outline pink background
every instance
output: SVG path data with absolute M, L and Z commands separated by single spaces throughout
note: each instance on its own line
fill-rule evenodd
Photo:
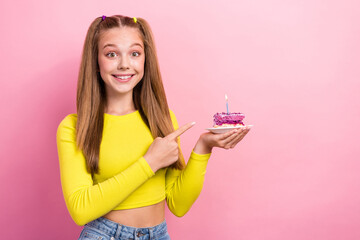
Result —
M 68 1 L 31 1 L 0 1 L 1 36 L 0 40 L 1 60 L 0 102 L 1 106 L 0 161 L 0 215 L 1 239 L 76 239 L 81 230 L 71 219 L 66 209 L 61 190 L 55 135 L 58 124 L 67 114 L 74 113 L 77 76 L 82 48 L 87 28 L 94 18 L 103 15 L 121 14 L 146 18 L 150 22 L 155 36 L 162 73 L 169 103 L 181 124 L 194 120 L 198 124 L 181 138 L 184 154 L 187 158 L 199 135 L 212 124 L 212 114 L 225 110 L 224 93 L 228 94 L 230 111 L 240 111 L 246 114 L 245 123 L 255 125 L 247 137 L 234 150 L 215 149 L 209 163 L 203 191 L 189 213 L 181 219 L 166 211 L 171 239 L 238 239 L 249 240 L 360 239 L 360 150 L 359 146 L 360 122 L 360 23 L 360 5 L 358 0 L 329 1 L 313 0 L 232 0 L 219 1 L 197 0 L 167 1 L 163 0 L 141 1 Z

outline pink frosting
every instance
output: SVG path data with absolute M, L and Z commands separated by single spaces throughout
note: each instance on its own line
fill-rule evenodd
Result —
M 224 112 L 220 113 L 217 113 L 213 116 L 214 120 L 214 125 L 216 125 L 220 126 L 224 124 L 239 124 L 243 125 L 245 124 L 241 121 L 245 118 L 245 115 L 242 113 L 230 113 L 228 114 Z

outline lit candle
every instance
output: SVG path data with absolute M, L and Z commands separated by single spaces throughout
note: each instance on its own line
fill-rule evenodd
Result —
M 226 94 L 225 93 L 226 106 L 227 110 L 227 114 L 229 114 L 228 103 L 228 98 Z

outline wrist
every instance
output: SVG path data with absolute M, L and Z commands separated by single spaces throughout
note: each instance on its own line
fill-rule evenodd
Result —
M 158 169 L 157 165 L 154 163 L 149 155 L 146 154 L 143 156 L 146 161 L 154 173 L 156 173 L 156 172 Z
M 200 138 L 199 139 L 196 144 L 193 150 L 195 153 L 200 154 L 207 154 L 212 152 L 212 147 L 207 144 Z

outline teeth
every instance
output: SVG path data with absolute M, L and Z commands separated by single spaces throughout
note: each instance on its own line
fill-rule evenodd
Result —
M 131 75 L 127 75 L 129 76 L 114 76 L 117 78 L 124 80 L 129 78 L 133 76 Z

